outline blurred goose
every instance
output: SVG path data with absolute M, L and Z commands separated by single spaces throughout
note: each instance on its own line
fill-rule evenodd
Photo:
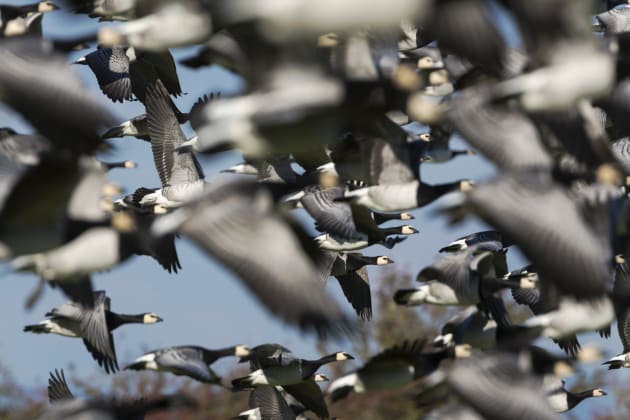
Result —
M 11 264 L 13 269 L 17 271 L 30 271 L 38 274 L 46 281 L 69 282 L 77 281 L 93 272 L 109 269 L 128 259 L 134 254 L 151 256 L 158 261 L 163 268 L 170 272 L 181 268 L 174 242 L 174 235 L 169 235 L 158 238 L 151 238 L 148 231 L 154 217 L 146 214 L 135 214 L 128 210 L 114 212 L 111 218 L 111 222 L 104 226 L 98 226 L 87 229 L 65 244 L 49 251 L 21 256 L 14 259 Z
M 466 345 L 429 353 L 422 353 L 424 340 L 406 341 L 400 345 L 389 348 L 371 358 L 360 368 L 333 381 L 326 392 L 330 395 L 333 402 L 337 401 L 348 396 L 352 392 L 365 393 L 400 387 L 410 383 L 414 380 L 431 374 L 437 370 L 442 360 L 449 357 L 470 357 L 470 347 Z
M 6 37 L 17 36 L 28 34 L 38 34 L 41 36 L 41 20 L 44 13 L 60 9 L 51 1 L 40 1 L 40 2 L 22 5 L 8 5 L 4 4 L 0 5 L 0 34 Z
M 565 412 L 571 410 L 581 402 L 588 398 L 606 396 L 606 392 L 599 388 L 591 389 L 580 392 L 571 392 L 566 389 L 564 380 L 557 380 L 554 387 L 547 388 L 547 401 L 552 410 L 557 413 Z
M 110 311 L 110 300 L 103 291 L 94 292 L 94 309 L 88 309 L 74 302 L 67 303 L 50 311 L 45 315 L 49 318 L 37 324 L 24 326 L 24 331 L 39 334 L 51 333 L 68 337 L 82 338 L 87 349 L 98 363 L 109 373 L 115 372 L 118 368 L 113 339 L 111 332 L 122 325 L 133 323 L 142 324 L 154 324 L 163 320 L 154 313 L 145 313 L 134 315 L 119 314 Z
M 448 386 L 457 397 L 471 407 L 484 418 L 513 418 L 546 419 L 550 420 L 556 418 L 547 404 L 545 396 L 540 386 L 540 379 L 532 374 L 532 363 L 530 359 L 521 357 L 517 354 L 505 353 L 499 353 L 468 358 L 460 361 L 450 370 L 447 379 Z
M 264 385 L 277 385 L 282 386 L 298 384 L 311 378 L 319 368 L 325 364 L 341 361 L 351 360 L 355 358 L 344 352 L 337 352 L 315 360 L 300 359 L 292 358 L 287 361 L 279 360 L 278 364 L 265 366 L 252 372 L 244 377 L 233 379 L 232 384 L 235 388 L 239 389 Z
M 306 234 L 289 215 L 276 206 L 270 185 L 241 180 L 237 182 L 222 183 L 217 182 L 207 187 L 203 197 L 172 213 L 159 218 L 153 225 L 153 232 L 158 235 L 176 231 L 192 239 L 209 254 L 235 273 L 266 307 L 279 317 L 304 329 L 314 329 L 321 333 L 332 332 L 342 327 L 347 321 L 337 304 L 323 291 L 317 281 L 318 275 L 311 256 L 319 253 L 308 240 Z
M 324 281 L 330 276 L 336 277 L 348 302 L 350 302 L 357 313 L 362 319 L 371 320 L 372 316 L 372 312 L 371 297 L 368 274 L 366 267 L 368 265 L 386 265 L 394 262 L 386 256 L 370 257 L 366 257 L 359 253 L 341 253 L 329 251 L 324 251 L 323 256 L 320 260 L 321 273 Z
M 100 29 L 98 36 L 99 43 L 105 46 L 127 44 L 139 49 L 154 51 L 164 51 L 169 48 L 191 45 L 202 42 L 211 35 L 211 25 L 210 16 L 199 2 L 192 0 L 179 1 L 174 3 L 169 1 L 143 1 L 136 1 L 135 14 L 135 19 L 117 26 L 109 26 Z
M 553 282 L 561 293 L 581 298 L 595 299 L 605 293 L 610 277 L 608 263 L 611 259 L 608 251 L 602 248 L 596 236 L 584 220 L 579 209 L 564 189 L 553 181 L 546 172 L 530 172 L 508 173 L 503 172 L 501 176 L 469 192 L 462 203 L 449 207 L 453 220 L 460 220 L 468 211 L 472 210 L 518 245 L 528 259 L 535 265 L 540 276 Z M 550 208 L 554 208 L 553 213 L 545 210 Z
M 113 117 L 96 97 L 88 94 L 77 76 L 68 66 L 64 57 L 53 52 L 49 44 L 40 40 L 28 37 L 3 42 L 0 57 L 3 63 L 0 73 L 0 100 L 22 115 L 33 127 L 36 131 L 50 140 L 57 151 L 68 150 L 73 152 L 72 156 L 93 151 L 101 144 L 101 139 L 96 133 L 102 128 L 113 125 Z M 47 68 L 45 74 L 41 72 L 41 68 Z
M 382 118 L 379 122 L 379 128 L 387 141 L 377 138 L 371 138 L 362 142 L 362 147 L 369 156 L 367 163 L 368 180 L 369 186 L 345 192 L 345 200 L 351 200 L 356 203 L 380 211 L 400 211 L 418 208 L 428 204 L 445 194 L 454 191 L 464 191 L 470 189 L 473 184 L 470 180 L 462 180 L 444 184 L 430 185 L 421 181 L 418 166 L 421 154 L 420 144 L 416 145 L 407 143 L 407 134 L 398 126 L 387 118 Z
M 421 163 L 441 163 L 449 161 L 458 156 L 467 155 L 474 155 L 475 153 L 472 149 L 460 150 L 451 149 L 449 146 L 449 142 L 453 131 L 444 130 L 437 127 L 432 127 L 431 133 L 423 133 L 418 136 L 418 139 L 426 142 L 426 146 L 423 150 L 421 156 Z
M 630 274 L 625 261 L 617 264 L 615 272 L 615 281 L 612 293 L 612 299 L 614 306 L 619 336 L 623 347 L 623 352 L 603 363 L 609 365 L 609 369 L 618 369 L 622 367 L 626 368 L 630 366 L 630 328 L 627 327 L 630 325 Z
M 160 349 L 152 351 L 146 353 L 124 368 L 127 370 L 151 370 L 163 372 L 170 372 L 176 375 L 182 375 L 190 377 L 201 382 L 221 385 L 221 379 L 209 366 L 220 358 L 229 356 L 244 357 L 249 355 L 249 347 L 242 345 L 238 345 L 216 350 L 212 350 L 198 346 L 177 346 Z
M 71 400 L 75 398 L 68 386 L 63 369 L 59 372 L 56 368 L 54 372 L 49 373 L 50 377 L 48 381 L 47 391 L 50 404 L 66 400 Z

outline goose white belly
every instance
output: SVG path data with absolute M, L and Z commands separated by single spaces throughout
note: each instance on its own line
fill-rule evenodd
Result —
M 79 334 L 80 329 L 80 325 L 78 322 L 66 319 L 61 318 L 53 320 L 51 319 L 44 320 L 38 324 L 43 325 L 48 328 L 50 333 L 73 338 L 82 338 Z
M 329 234 L 324 234 L 318 236 L 314 238 L 320 248 L 325 250 L 336 251 L 350 251 L 363 249 L 369 246 L 369 243 L 366 236 L 364 239 L 352 240 L 343 239 Z
M 259 369 L 249 374 L 253 385 L 272 385 L 277 386 L 297 384 L 303 381 L 301 370 L 295 365 L 288 366 L 274 366 L 268 367 L 263 370 Z
M 370 208 L 381 211 L 398 211 L 411 210 L 418 207 L 417 194 L 418 186 L 417 182 L 405 184 L 398 184 L 378 185 L 365 188 L 365 192 L 362 196 L 359 192 L 357 201 L 358 203 Z
M 554 412 L 558 413 L 567 411 L 570 408 L 568 407 L 567 394 L 563 391 L 561 389 L 547 395 L 547 401 L 550 407 Z

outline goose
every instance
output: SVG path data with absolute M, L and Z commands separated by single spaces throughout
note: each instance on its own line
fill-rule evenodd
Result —
M 103 93 L 114 102 L 132 101 L 132 94 L 144 102 L 146 86 L 156 79 L 160 79 L 169 93 L 174 96 L 178 96 L 182 94 L 181 88 L 173 58 L 169 51 L 159 52 L 137 51 L 132 47 L 117 45 L 110 48 L 100 48 L 87 55 L 76 60 L 73 64 L 80 64 L 87 65 L 95 75 Z M 175 110 L 175 105 L 171 104 Z
M 49 372 L 49 375 L 47 391 L 48 396 L 50 404 L 66 400 L 71 400 L 75 398 L 68 386 L 63 369 L 59 372 L 56 368 L 54 372 Z
M 324 251 L 319 263 L 321 268 L 322 276 L 324 283 L 329 276 L 336 277 L 348 302 L 350 302 L 357 313 L 362 319 L 371 320 L 372 316 L 372 308 L 368 274 L 366 267 L 368 265 L 386 265 L 394 262 L 387 256 L 367 257 L 359 253 L 341 253 L 328 251 Z
M 35 272 L 43 279 L 47 281 L 64 282 L 75 282 L 94 272 L 109 269 L 125 261 L 134 255 L 150 255 L 168 272 L 176 271 L 181 268 L 174 242 L 174 235 L 168 235 L 157 238 L 151 238 L 149 232 L 150 226 L 155 217 L 151 215 L 138 213 L 128 210 L 114 212 L 108 224 L 87 229 L 65 244 L 44 252 L 23 255 L 13 259 L 10 266 L 15 270 L 21 272 Z
M 164 51 L 169 48 L 191 45 L 201 42 L 210 37 L 211 31 L 210 16 L 197 1 L 182 1 L 176 3 L 164 2 L 151 3 L 141 2 L 135 6 L 135 19 L 117 26 L 108 26 L 100 29 L 98 35 L 99 44 L 106 46 L 127 44 L 139 49 L 151 51 Z
M 542 140 L 538 129 L 531 118 L 516 107 L 508 103 L 494 103 L 488 100 L 487 86 L 476 86 L 464 90 L 454 99 L 446 112 L 446 119 L 453 128 L 464 137 L 469 144 L 501 169 L 527 169 L 532 168 L 549 169 L 553 166 L 553 161 Z
M 500 299 L 495 297 L 494 293 L 504 288 L 532 288 L 536 285 L 527 278 L 516 281 L 504 280 L 503 276 L 507 271 L 505 256 L 502 246 L 487 242 L 471 246 L 462 251 L 456 253 L 446 254 L 440 258 L 432 265 L 421 270 L 416 280 L 426 282 L 417 289 L 403 289 L 396 292 L 393 299 L 399 304 L 410 306 L 425 303 L 441 305 L 480 305 L 492 313 L 496 321 L 501 324 L 506 324 L 505 309 Z
M 41 35 L 41 20 L 44 13 L 60 9 L 51 1 L 40 1 L 40 2 L 17 6 L 18 5 L 0 5 L 0 34 L 6 37 L 17 36 L 34 33 Z
M 418 139 L 426 142 L 426 146 L 423 150 L 420 159 L 422 163 L 441 163 L 449 161 L 458 156 L 463 156 L 465 155 L 472 156 L 476 153 L 471 149 L 459 150 L 451 149 L 449 146 L 449 142 L 453 131 L 444 130 L 437 126 L 431 127 L 431 133 L 423 133 L 418 135 Z
M 588 398 L 607 396 L 606 392 L 600 388 L 590 389 L 579 392 L 574 392 L 568 391 L 565 387 L 565 380 L 556 381 L 554 388 L 550 384 L 547 392 L 547 401 L 552 410 L 557 413 L 561 413 L 571 410 L 581 402 Z
M 617 326 L 619 335 L 623 348 L 623 352 L 603 363 L 609 365 L 609 370 L 630 367 L 630 335 L 627 326 L 630 321 L 630 310 L 628 310 L 630 302 L 630 275 L 626 264 L 623 260 L 616 264 L 615 275 L 615 281 L 611 298 L 613 302 L 617 321 Z
M 433 345 L 439 347 L 447 347 L 465 343 L 471 345 L 472 347 L 484 350 L 496 347 L 498 339 L 497 333 L 497 322 L 489 318 L 475 307 L 471 306 L 451 317 L 443 326 L 440 334 L 433 341 Z
M 264 366 L 252 372 L 246 376 L 234 379 L 232 382 L 233 387 L 240 389 L 264 385 L 285 386 L 298 384 L 312 377 L 319 368 L 325 364 L 341 361 L 351 360 L 355 359 L 350 354 L 343 352 L 338 352 L 313 360 L 292 358 L 287 361 L 279 360 L 277 364 Z
M 132 323 L 145 324 L 155 324 L 163 320 L 154 313 L 145 313 L 134 315 L 120 314 L 110 311 L 110 300 L 103 291 L 96 291 L 94 295 L 94 309 L 88 309 L 71 301 L 46 313 L 47 319 L 37 324 L 24 326 L 24 331 L 39 334 L 55 334 L 69 337 L 82 338 L 87 349 L 98 363 L 108 373 L 113 373 L 119 370 L 113 340 L 112 331 L 123 325 Z
M 302 206 L 316 222 L 316 228 L 321 231 L 327 232 L 337 237 L 353 240 L 365 240 L 369 243 L 382 243 L 387 235 L 398 234 L 408 235 L 418 233 L 416 229 L 407 225 L 389 228 L 379 228 L 372 213 L 364 207 L 351 205 L 347 203 L 334 201 L 344 197 L 344 191 L 343 187 L 322 188 L 318 186 L 313 186 L 305 188 L 304 195 L 299 199 Z
M 344 328 L 348 321 L 338 306 L 317 283 L 318 274 L 311 255 L 318 255 L 318 251 L 307 238 L 306 234 L 290 216 L 276 206 L 270 185 L 248 180 L 239 180 L 230 182 L 217 182 L 207 187 L 202 197 L 170 214 L 159 217 L 153 224 L 152 230 L 155 235 L 177 232 L 189 237 L 211 256 L 215 258 L 237 275 L 240 279 L 271 312 L 287 322 L 298 325 L 303 329 L 313 329 L 322 334 L 334 332 Z
M 317 384 L 319 382 L 328 382 L 329 380 L 326 376 L 317 373 L 312 377 L 298 384 L 288 385 L 281 386 L 283 396 L 298 419 L 306 411 L 311 411 L 321 418 L 325 419 L 329 417 L 328 408 L 321 389 Z
M 346 239 L 328 233 L 324 233 L 313 238 L 314 242 L 323 250 L 328 251 L 336 251 L 343 252 L 359 250 L 363 249 L 374 244 L 379 244 L 391 250 L 397 243 L 404 241 L 407 238 L 398 236 L 394 237 L 387 237 L 379 241 L 372 241 L 368 238 Z M 398 232 L 402 233 L 403 229 L 408 229 L 409 234 L 418 233 L 413 227 L 400 226 L 394 233 Z
M 627 3 L 626 5 L 621 5 L 599 14 L 595 15 L 598 25 L 608 36 L 613 35 L 617 35 L 630 32 L 630 8 Z
M 114 127 L 108 130 L 101 135 L 102 139 L 107 139 L 128 136 L 132 136 L 136 138 L 150 142 L 149 131 L 147 123 L 147 118 L 146 114 L 141 114 Z
M 259 173 L 257 167 L 247 162 L 244 162 L 234 165 L 220 171 L 222 173 L 230 173 L 246 175 L 258 175 Z
M 175 148 L 184 142 L 185 138 L 170 104 L 170 99 L 164 86 L 159 79 L 156 84 L 148 86 L 145 101 L 147 112 L 147 120 L 155 166 L 158 172 L 162 185 L 161 189 L 148 193 L 141 197 L 140 202 L 142 207 L 158 205 L 168 209 L 180 206 L 187 201 L 199 195 L 203 190 L 203 170 L 192 152 L 176 152 Z
M 492 230 L 485 231 L 481 231 L 466 235 L 456 239 L 444 247 L 440 248 L 438 252 L 443 253 L 447 252 L 450 253 L 462 251 L 473 245 L 486 242 L 491 242 L 496 244 L 501 247 L 505 246 L 502 236 L 499 232 Z
M 480 186 L 466 194 L 462 202 L 450 206 L 447 212 L 451 214 L 452 220 L 459 220 L 471 210 L 507 237 L 522 250 L 526 257 L 535 265 L 540 276 L 553 282 L 561 294 L 572 296 L 579 299 L 594 299 L 605 294 L 610 276 L 608 264 L 612 257 L 603 249 L 594 233 L 584 220 L 581 211 L 565 190 L 553 181 L 548 173 L 537 171 L 533 172 L 524 171 L 508 173 L 503 172 L 501 176 Z M 550 208 L 555 208 L 553 212 L 545 211 Z
M 459 360 L 448 374 L 446 381 L 451 392 L 467 405 L 473 409 L 484 418 L 515 418 L 546 419 L 550 420 L 556 418 L 548 404 L 543 391 L 540 386 L 540 377 L 533 373 L 531 359 L 523 357 L 519 354 L 509 353 L 493 353 Z
M 370 157 L 367 164 L 369 186 L 352 190 L 345 192 L 343 200 L 351 201 L 369 208 L 380 211 L 401 211 L 413 209 L 427 205 L 447 193 L 454 191 L 466 191 L 472 188 L 474 183 L 470 180 L 463 180 L 442 184 L 430 185 L 421 181 L 417 167 L 421 154 L 420 145 L 408 144 L 407 139 L 407 134 L 398 126 L 390 120 L 384 117 L 379 120 L 379 128 L 387 141 L 376 138 L 371 138 L 362 142 L 361 146 Z
M 63 369 L 59 372 L 56 368 L 54 372 L 50 372 L 48 382 L 48 395 L 51 406 L 44 411 L 37 419 L 46 420 L 52 420 L 73 419 L 77 420 L 89 418 L 110 419 L 142 419 L 146 413 L 159 410 L 189 408 L 196 408 L 198 404 L 186 397 L 179 395 L 162 396 L 148 400 L 144 398 L 129 402 L 117 401 L 111 398 L 99 397 L 88 400 L 76 399 L 68 386 Z
M 229 356 L 244 357 L 248 356 L 250 352 L 248 347 L 243 345 L 238 345 L 215 350 L 208 349 L 200 346 L 185 345 L 164 348 L 147 352 L 125 367 L 124 370 L 151 370 L 161 372 L 170 372 L 176 375 L 181 375 L 190 377 L 201 382 L 221 385 L 221 379 L 209 366 L 220 358 Z
M 250 393 L 248 401 L 249 410 L 241 412 L 238 416 L 233 417 L 231 420 L 242 420 L 269 419 L 290 420 L 295 419 L 295 415 L 279 391 L 273 386 L 255 387 Z
M 113 118 L 111 114 L 96 97 L 86 92 L 77 75 L 68 67 L 64 57 L 54 52 L 49 43 L 34 38 L 26 37 L 3 42 L 3 47 L 0 55 L 3 65 L 0 71 L 0 100 L 23 116 L 37 132 L 50 140 L 58 153 L 64 150 L 71 152 L 71 156 L 91 152 L 101 145 L 101 140 L 97 133 L 100 129 L 113 125 Z M 41 72 L 41 68 L 47 68 L 45 74 Z
M 446 358 L 453 357 L 470 357 L 470 347 L 466 345 L 458 346 L 448 349 L 427 353 L 421 352 L 425 340 L 417 340 L 413 341 L 406 341 L 401 344 L 389 348 L 369 359 L 362 367 L 351 373 L 334 380 L 326 391 L 331 397 L 332 403 L 346 397 L 352 392 L 365 393 L 400 387 L 410 383 L 414 380 L 431 374 L 437 370 L 441 361 Z

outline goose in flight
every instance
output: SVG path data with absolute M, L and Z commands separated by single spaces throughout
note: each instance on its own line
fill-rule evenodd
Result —
M 209 366 L 220 358 L 229 356 L 244 357 L 249 356 L 250 352 L 248 347 L 243 345 L 238 345 L 215 350 L 208 349 L 200 346 L 185 345 L 164 348 L 147 352 L 125 367 L 126 370 L 150 370 L 164 372 L 170 372 L 176 375 L 182 375 L 190 377 L 201 382 L 221 385 L 221 379 Z
M 120 314 L 110 311 L 110 300 L 103 291 L 96 291 L 94 295 L 94 306 L 91 310 L 73 302 L 69 302 L 54 309 L 47 313 L 47 319 L 37 324 L 24 326 L 24 331 L 39 334 L 46 334 L 50 333 L 68 337 L 81 338 L 94 359 L 104 368 L 107 373 L 114 373 L 119 369 L 116 356 L 112 331 L 123 325 L 132 323 L 141 324 L 154 324 L 163 320 L 154 313 L 145 313 L 134 315 Z

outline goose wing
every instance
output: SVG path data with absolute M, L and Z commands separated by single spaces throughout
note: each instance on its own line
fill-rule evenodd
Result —
M 171 106 L 168 93 L 161 81 L 157 80 L 154 84 L 148 86 L 145 101 L 147 120 L 151 141 L 154 163 L 157 170 L 163 187 L 173 185 L 190 183 L 203 179 L 203 174 L 199 172 L 199 166 L 192 152 L 176 152 L 175 148 L 182 144 L 186 140 L 175 114 Z
M 101 138 L 97 134 L 100 130 L 114 125 L 113 117 L 95 97 L 87 94 L 78 77 L 69 67 L 64 57 L 48 51 L 46 43 L 38 39 L 26 37 L 3 42 L 0 52 L 0 60 L 3 64 L 0 69 L 0 100 L 18 112 L 40 133 L 49 139 L 55 147 L 69 151 L 74 155 L 94 151 L 101 143 Z
M 162 217 L 163 223 L 167 223 L 170 217 L 184 221 L 179 231 L 191 238 L 208 253 L 232 270 L 268 309 L 286 321 L 297 324 L 304 328 L 314 328 L 321 334 L 335 330 L 347 321 L 340 309 L 321 287 L 318 281 L 318 273 L 309 255 L 317 253 L 309 237 L 288 215 L 280 213 L 273 207 L 273 199 L 268 189 L 263 184 L 242 181 L 215 185 L 210 188 L 205 198 L 179 212 Z
M 528 373 L 519 368 L 516 356 L 511 354 L 493 354 L 488 356 L 470 358 L 459 362 L 449 373 L 447 382 L 455 394 L 472 407 L 485 418 L 497 419 L 502 418 L 546 419 L 556 419 L 547 405 L 545 397 L 540 388 L 540 384 Z
M 96 77 L 100 88 L 104 94 L 114 102 L 128 100 L 132 100 L 132 95 L 131 82 L 129 72 L 129 58 L 126 54 L 126 47 L 120 46 L 109 48 L 100 48 L 84 57 L 86 62 Z
M 283 389 L 303 405 L 305 409 L 313 411 L 318 416 L 325 419 L 329 417 L 327 406 L 322 391 L 313 378 L 311 378 L 298 384 L 283 386 Z
M 290 420 L 294 417 L 287 403 L 278 390 L 273 386 L 262 386 L 254 388 L 250 393 L 248 403 L 250 409 L 259 408 L 261 416 L 261 418 L 267 419 Z
M 344 202 L 336 202 L 333 200 L 342 198 L 345 190 L 341 187 L 326 188 L 314 187 L 307 189 L 306 194 L 301 198 L 301 202 L 304 208 L 316 222 L 316 228 L 321 231 L 330 233 L 341 237 L 350 239 L 357 238 L 359 234 L 355 225 L 353 218 L 353 212 L 350 205 Z
M 106 311 L 109 306 L 109 301 L 104 291 L 99 291 L 94 293 L 94 308 L 88 311 L 84 311 L 81 321 L 81 334 L 84 343 L 87 349 L 100 366 L 104 368 L 107 373 L 113 373 L 118 370 L 118 365 L 115 350 L 113 337 L 108 327 L 106 319 Z
M 501 104 L 490 104 L 486 102 L 484 88 L 471 88 L 464 91 L 454 101 L 453 105 L 448 112 L 448 119 L 458 132 L 476 149 L 500 168 L 512 169 L 517 168 L 551 168 L 553 161 L 543 144 L 534 122 L 520 110 Z
M 363 368 L 368 369 L 376 366 L 382 363 L 386 363 L 400 360 L 412 365 L 414 365 L 422 354 L 422 350 L 426 343 L 426 339 L 418 339 L 413 341 L 405 340 L 402 344 L 391 347 L 372 357 L 366 362 Z
M 67 400 L 71 400 L 75 398 L 68 386 L 63 369 L 59 372 L 56 368 L 54 372 L 49 373 L 50 377 L 48 381 L 48 386 L 47 390 L 50 403 L 54 403 L 60 401 Z
M 190 346 L 170 348 L 158 353 L 154 361 L 161 367 L 167 370 L 170 370 L 179 375 L 185 375 L 202 382 L 216 382 L 219 378 L 208 366 L 203 359 L 202 353 L 200 349 Z
M 615 307 L 619 336 L 623 345 L 624 353 L 630 352 L 630 272 L 625 262 L 617 265 L 616 270 L 615 283 L 613 289 L 613 300 Z
M 610 257 L 601 247 L 598 240 L 584 221 L 576 206 L 563 189 L 551 181 L 547 174 L 531 173 L 503 174 L 500 178 L 480 186 L 468 193 L 467 202 L 482 218 L 512 239 L 536 267 L 541 277 L 552 280 L 561 292 L 579 298 L 591 298 L 602 295 L 606 290 L 610 276 L 607 267 Z
M 336 276 L 346 298 L 351 304 L 359 316 L 363 319 L 371 320 L 372 316 L 372 310 L 371 295 L 369 283 L 368 272 L 366 266 L 359 269 L 340 276 Z

